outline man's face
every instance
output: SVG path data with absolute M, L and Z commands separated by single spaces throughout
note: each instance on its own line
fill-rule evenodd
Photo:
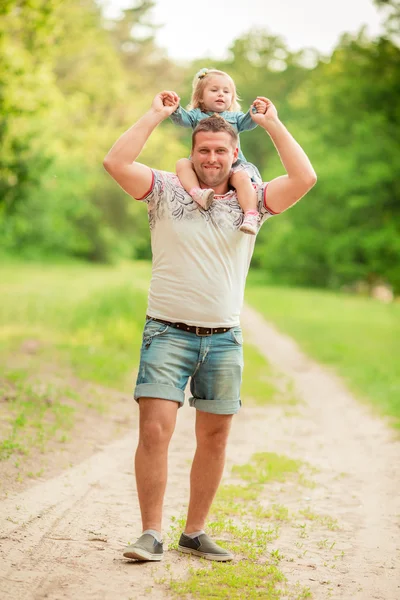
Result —
M 238 152 L 233 139 L 227 132 L 205 132 L 201 131 L 195 135 L 195 144 L 192 150 L 192 162 L 199 181 L 204 187 L 211 188 L 222 186 L 227 186 L 232 164 L 236 161 Z M 225 193 L 225 190 L 221 191 L 217 190 L 217 193 Z

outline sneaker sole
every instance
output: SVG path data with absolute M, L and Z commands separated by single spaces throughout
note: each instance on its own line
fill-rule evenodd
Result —
M 257 231 L 254 229 L 249 228 L 251 227 L 243 226 L 243 225 L 238 229 L 242 232 L 252 235 L 256 235 Z
M 128 550 L 123 553 L 124 558 L 132 559 L 148 561 L 161 561 L 163 557 L 163 554 L 153 554 L 143 549 L 138 548 L 134 550 Z
M 210 207 L 214 199 L 214 197 L 212 196 L 208 198 L 205 204 L 204 209 L 204 210 L 208 210 Z
M 201 552 L 197 550 L 185 547 L 178 545 L 178 550 L 184 553 L 192 554 L 203 558 L 207 560 L 224 562 L 233 560 L 233 555 L 221 555 L 209 553 Z
M 207 211 L 210 207 L 214 199 L 214 193 L 210 193 L 206 198 L 203 204 L 203 201 L 196 200 L 197 204 L 204 210 Z

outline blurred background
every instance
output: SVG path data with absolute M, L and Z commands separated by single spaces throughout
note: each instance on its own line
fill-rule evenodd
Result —
M 27 427 L 35 444 L 57 434 L 59 426 L 84 406 L 103 410 L 110 393 L 101 392 L 99 401 L 84 388 L 89 383 L 124 392 L 132 388 L 139 354 L 149 278 L 151 253 L 146 208 L 125 194 L 105 172 L 101 162 L 114 141 L 147 110 L 155 94 L 162 89 L 175 89 L 185 106 L 190 100 L 192 76 L 203 66 L 226 70 L 236 81 L 244 112 L 257 95 L 268 96 L 277 106 L 280 118 L 307 152 L 319 177 L 316 187 L 292 209 L 266 223 L 259 234 L 248 280 L 246 300 L 280 328 L 295 338 L 305 351 L 343 376 L 350 388 L 400 425 L 400 303 L 396 301 L 400 294 L 400 0 L 338 0 L 334 3 L 253 0 L 251 4 L 231 0 L 228 12 L 221 3 L 205 0 L 199 5 L 178 0 L 1 0 L 0 7 L 0 430 L 0 460 L 24 451 Z M 174 170 L 176 159 L 189 154 L 190 131 L 175 127 L 169 120 L 156 129 L 139 160 L 159 169 Z M 265 181 L 284 173 L 276 152 L 264 131 L 256 129 L 240 136 L 244 154 L 259 167 Z M 247 345 L 243 396 L 269 398 L 265 388 L 266 361 Z
M 17 255 L 29 260 L 70 257 L 99 262 L 150 257 L 146 211 L 121 191 L 102 169 L 102 159 L 116 138 L 146 110 L 157 90 L 175 89 L 185 106 L 189 100 L 192 76 L 200 67 L 213 66 L 228 71 L 237 83 L 244 112 L 257 94 L 267 95 L 277 105 L 281 119 L 306 150 L 318 174 L 318 184 L 298 206 L 268 223 L 258 238 L 252 268 L 271 282 L 332 288 L 374 286 L 383 282 L 395 293 L 400 292 L 400 202 L 400 125 L 400 52 L 398 44 L 399 4 L 397 0 L 365 0 L 337 3 L 330 7 L 311 1 L 299 4 L 254 2 L 250 11 L 240 3 L 233 3 L 228 14 L 209 1 L 197 12 L 182 1 L 122 0 L 98 2 L 91 0 L 3 0 L 1 9 L 0 248 L 3 255 Z M 188 154 L 190 133 L 166 122 L 157 130 L 140 160 L 162 169 L 173 170 L 177 158 Z M 262 130 L 241 135 L 246 158 L 258 165 L 265 181 L 283 172 L 275 151 Z

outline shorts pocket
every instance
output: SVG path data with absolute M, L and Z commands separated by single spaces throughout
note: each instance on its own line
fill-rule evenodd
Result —
M 143 342 L 144 346 L 148 348 L 155 337 L 165 334 L 169 330 L 169 325 L 150 319 L 146 321 L 143 334 Z
M 233 340 L 236 345 L 241 346 L 243 345 L 243 336 L 242 331 L 240 327 L 233 327 L 230 331 Z

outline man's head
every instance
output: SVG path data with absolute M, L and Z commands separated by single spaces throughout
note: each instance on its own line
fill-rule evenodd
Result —
M 192 139 L 192 162 L 201 186 L 204 187 L 209 187 L 214 189 L 218 193 L 225 193 L 228 188 L 228 182 L 232 164 L 236 161 L 238 152 L 238 134 L 226 120 L 216 114 L 206 119 L 201 120 L 193 132 Z

